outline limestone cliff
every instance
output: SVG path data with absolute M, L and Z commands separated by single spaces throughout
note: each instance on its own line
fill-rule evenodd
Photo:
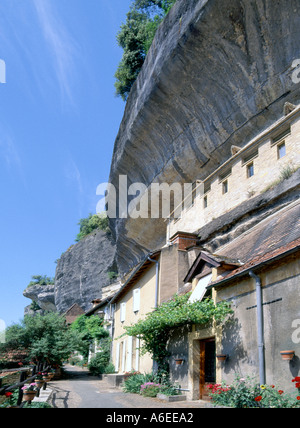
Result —
M 160 27 L 139 76 L 132 89 L 126 105 L 125 112 L 115 144 L 109 181 L 118 189 L 119 174 L 127 175 L 129 185 L 136 182 L 141 182 L 149 186 L 154 182 L 178 183 L 189 182 L 204 178 L 231 156 L 231 145 L 243 146 L 257 134 L 269 126 L 282 115 L 283 104 L 287 101 L 296 104 L 300 102 L 299 84 L 295 84 L 292 79 L 292 62 L 300 56 L 300 4 L 298 0 L 275 1 L 267 0 L 178 0 Z M 151 251 L 164 244 L 166 227 L 164 220 L 152 219 L 125 219 L 110 220 L 117 244 L 117 260 L 120 271 L 125 273 L 130 266 L 134 266 L 145 252 Z
M 114 241 L 112 236 L 100 230 L 92 233 L 73 246 L 61 256 L 57 264 L 55 279 L 55 304 L 56 308 L 59 313 L 64 313 L 76 302 L 84 311 L 89 310 L 92 306 L 92 300 L 102 297 L 102 288 L 107 286 L 110 282 L 108 272 L 116 271 L 116 264 L 115 260 L 116 252 Z
M 116 251 L 114 240 L 111 234 L 98 230 L 85 237 L 79 242 L 71 247 L 62 255 L 57 264 L 55 279 L 55 284 L 46 286 L 38 285 L 27 287 L 23 294 L 26 297 L 37 303 L 40 308 L 37 312 L 42 313 L 49 311 L 58 312 L 63 315 L 70 307 L 76 303 L 85 311 L 89 310 L 92 306 L 92 300 L 105 298 L 111 289 L 117 285 L 110 285 L 111 281 L 108 274 L 110 272 L 117 272 L 117 267 L 115 259 Z M 25 310 L 25 315 L 33 315 L 34 313 L 30 305 Z
M 33 285 L 35 286 L 30 286 L 25 289 L 23 293 L 24 297 L 28 298 L 37 303 L 40 308 L 40 313 L 44 313 L 46 311 L 56 311 L 55 300 L 54 289 L 54 285 Z M 25 308 L 25 314 L 31 314 L 32 312 L 30 306 Z

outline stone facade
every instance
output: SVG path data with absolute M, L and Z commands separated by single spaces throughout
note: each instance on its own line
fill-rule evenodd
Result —
M 300 134 L 300 106 L 291 112 L 247 144 L 243 149 L 238 149 L 232 157 L 218 168 L 213 174 L 197 184 L 193 204 L 184 210 L 180 218 L 171 221 L 167 235 L 172 236 L 181 231 L 195 233 L 202 227 L 251 198 L 264 192 L 280 179 L 284 172 L 289 173 L 288 168 L 295 169 L 300 168 L 300 152 L 299 148 Z M 226 183 L 227 188 L 223 189 Z

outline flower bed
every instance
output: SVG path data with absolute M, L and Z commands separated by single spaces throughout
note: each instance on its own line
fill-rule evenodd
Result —
M 173 396 L 181 394 L 177 387 L 173 385 L 167 377 L 160 378 L 155 374 L 142 374 L 138 372 L 128 373 L 125 382 L 124 380 L 123 392 L 142 394 L 141 395 L 149 397 L 155 397 L 159 394 L 163 394 L 167 396 Z
M 237 376 L 235 380 L 231 385 L 219 384 L 214 384 L 208 385 L 209 395 L 214 404 L 228 407 L 241 408 L 296 408 L 300 407 L 300 377 L 296 377 L 291 381 L 295 383 L 296 390 L 295 393 L 287 393 L 274 385 L 259 385 L 249 378 L 244 379 Z

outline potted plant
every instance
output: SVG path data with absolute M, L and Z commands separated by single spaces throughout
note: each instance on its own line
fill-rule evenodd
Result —
M 178 365 L 182 365 L 184 361 L 184 359 L 182 358 L 175 358 L 175 364 Z
M 283 360 L 288 361 L 292 360 L 294 357 L 295 351 L 291 350 L 283 350 L 285 351 L 280 351 L 281 356 Z
M 42 388 L 42 387 L 45 382 L 43 378 L 43 376 L 41 372 L 38 372 L 38 373 L 35 378 L 35 382 L 37 386 L 37 388 Z
M 43 379 L 45 382 L 49 382 L 52 378 L 52 376 L 50 376 L 48 372 L 43 372 L 42 375 Z
M 25 385 L 22 387 L 23 393 L 23 400 L 26 401 L 32 401 L 36 395 L 37 393 L 37 388 L 36 383 L 32 383 L 30 384 Z

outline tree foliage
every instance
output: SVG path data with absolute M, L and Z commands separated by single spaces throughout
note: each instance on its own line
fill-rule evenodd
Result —
M 187 302 L 191 293 L 184 295 L 176 295 L 169 301 L 162 304 L 152 312 L 148 313 L 146 317 L 133 325 L 124 327 L 128 335 L 138 337 L 143 340 L 142 352 L 149 352 L 154 360 L 158 363 L 159 370 L 167 371 L 166 360 L 169 354 L 167 350 L 167 344 L 172 330 L 181 326 L 198 324 L 202 325 L 212 321 L 213 319 L 217 322 L 222 322 L 232 311 L 228 302 L 221 302 L 215 305 L 212 299 L 208 299 L 191 303 Z
M 109 335 L 108 331 L 103 327 L 103 320 L 96 316 L 92 316 L 88 317 L 84 315 L 80 315 L 71 325 L 71 330 L 75 333 L 76 337 L 76 350 L 80 352 L 86 360 L 88 356 L 90 347 L 94 342 L 95 340 L 99 341 L 108 337 Z
M 115 74 L 116 82 L 115 81 L 116 94 L 121 97 L 125 101 L 129 94 L 130 90 L 140 71 L 153 40 L 158 27 L 176 0 L 134 0 L 127 15 L 126 22 L 122 24 L 121 28 L 117 36 L 118 45 L 123 49 L 123 56 Z
M 71 355 L 75 348 L 76 342 L 76 337 L 67 326 L 65 322 L 65 318 L 55 313 L 50 313 L 45 315 L 25 316 L 24 320 L 19 324 L 15 324 L 7 328 L 6 333 L 6 342 L 2 347 L 3 351 L 10 349 L 26 349 L 29 354 L 29 358 L 34 361 L 43 362 L 53 365 L 59 365 Z
M 108 233 L 110 231 L 109 226 L 109 222 L 108 218 L 105 213 L 100 213 L 102 214 L 95 214 L 93 215 L 91 214 L 86 218 L 81 219 L 78 224 L 80 226 L 80 230 L 76 238 L 76 242 L 78 242 L 91 233 L 96 230 L 102 230 Z

